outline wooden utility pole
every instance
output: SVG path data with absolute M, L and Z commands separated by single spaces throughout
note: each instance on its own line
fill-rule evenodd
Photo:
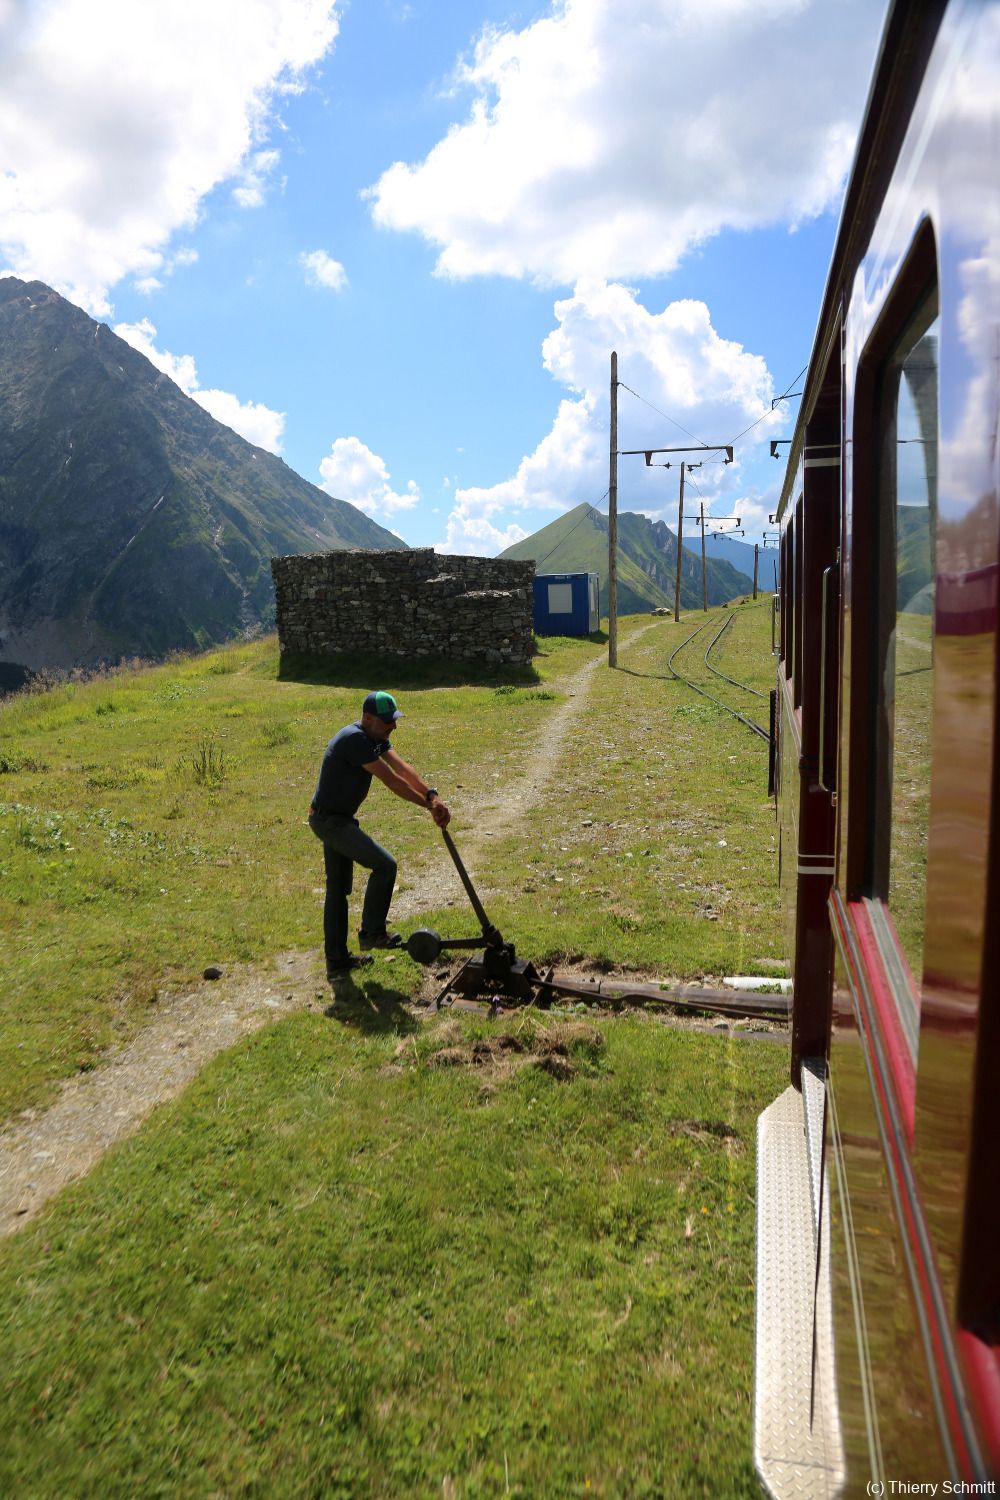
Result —
M 758 593 L 758 566 L 759 544 L 755 544 L 754 549 L 754 564 L 753 587 L 753 599 L 756 600 Z
M 685 472 L 685 465 L 682 459 L 680 466 L 680 480 L 677 539 L 677 557 L 675 591 L 675 623 L 679 622 L 680 606 L 682 545 Z
M 705 534 L 704 502 L 700 502 L 701 544 L 703 588 L 703 611 L 707 613 L 707 580 Z
M 618 380 L 617 373 L 617 352 L 611 353 L 610 405 L 609 501 L 609 536 L 608 593 L 609 617 L 609 648 L 608 663 L 610 668 L 617 668 L 617 444 L 618 438 L 617 399 Z

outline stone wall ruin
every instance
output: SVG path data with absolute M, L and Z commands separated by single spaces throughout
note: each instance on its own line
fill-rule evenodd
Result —
M 534 562 L 436 554 L 430 547 L 388 551 L 349 550 L 271 558 L 280 653 L 322 657 L 351 651 L 412 658 L 434 656 L 499 664 L 528 664 L 534 648 L 532 629 Z

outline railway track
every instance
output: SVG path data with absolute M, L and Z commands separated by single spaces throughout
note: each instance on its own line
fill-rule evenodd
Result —
M 667 664 L 671 674 L 690 688 L 735 718 L 757 736 L 770 744 L 770 731 L 755 720 L 709 692 L 706 688 L 680 671 L 675 664 L 677 657 L 704 631 L 717 622 L 717 617 L 704 621 L 672 651 Z M 734 620 L 736 612 L 732 611 L 705 650 L 703 658 L 705 665 L 710 672 L 739 690 L 767 701 L 768 695 L 723 673 L 709 661 L 710 654 Z

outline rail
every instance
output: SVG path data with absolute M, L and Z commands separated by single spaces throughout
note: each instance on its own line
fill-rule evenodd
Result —
M 736 719 L 770 745 L 770 732 L 754 720 L 713 695 L 679 671 L 674 664 L 677 656 L 704 630 L 716 621 L 711 618 L 700 625 L 674 649 L 668 659 L 668 669 L 674 677 Z M 706 657 L 735 616 L 731 615 L 706 651 Z M 734 683 L 739 688 L 745 688 L 746 684 Z
M 705 664 L 709 671 L 735 687 L 752 695 L 767 701 L 769 695 L 754 688 L 747 684 L 732 678 L 713 665 L 708 659 L 711 652 L 724 633 L 731 627 L 737 613 L 733 610 L 703 655 Z

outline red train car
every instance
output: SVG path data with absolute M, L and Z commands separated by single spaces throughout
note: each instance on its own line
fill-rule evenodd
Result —
M 776 773 L 782 881 L 795 974 L 790 1087 L 759 1119 L 755 1462 L 771 1494 L 997 1494 L 1000 1477 L 1000 753 L 997 661 L 1000 431 L 1000 3 L 893 4 L 886 22 L 830 270 L 779 508 L 781 562 Z

